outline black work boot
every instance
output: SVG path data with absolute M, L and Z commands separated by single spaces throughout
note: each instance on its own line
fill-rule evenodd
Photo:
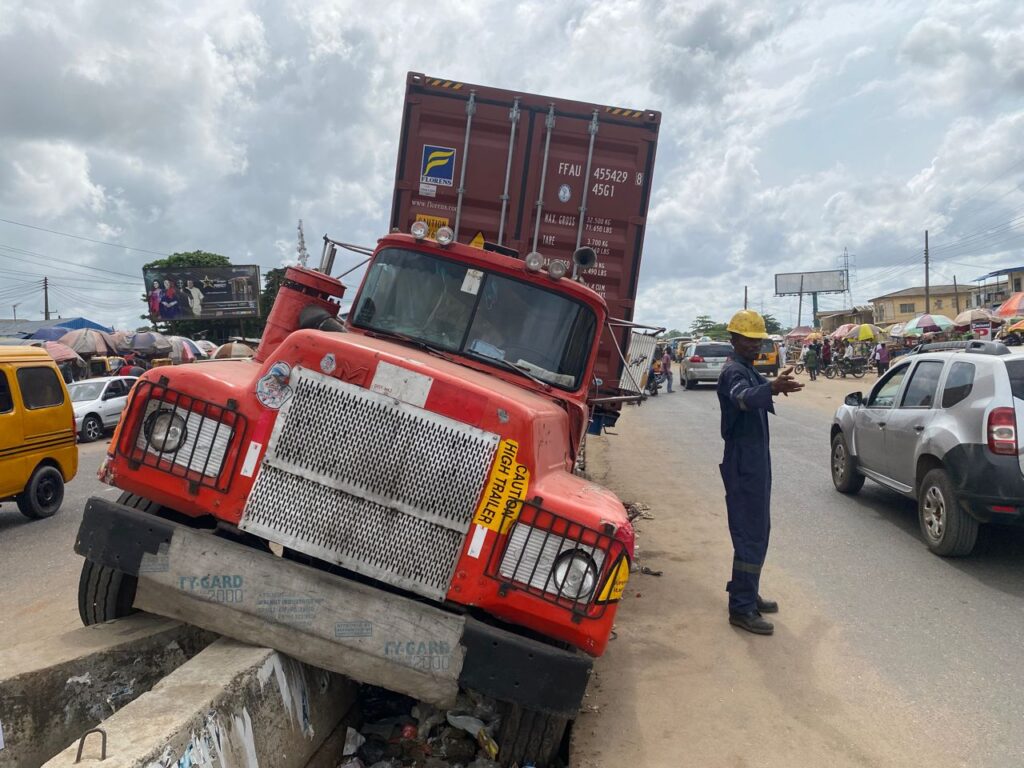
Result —
M 763 599 L 759 594 L 756 599 L 756 608 L 759 613 L 777 613 L 779 609 L 777 601 Z
M 773 634 L 774 629 L 774 625 L 770 622 L 764 619 L 758 611 L 754 610 L 746 613 L 734 613 L 730 612 L 729 619 L 730 624 L 755 634 L 768 635 Z

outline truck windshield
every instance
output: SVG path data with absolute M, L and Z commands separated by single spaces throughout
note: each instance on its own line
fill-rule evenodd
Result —
M 579 388 L 596 329 L 596 317 L 588 307 L 567 297 L 531 284 L 411 250 L 392 248 L 379 253 L 367 275 L 359 301 L 351 316 L 354 327 L 401 334 L 442 349 L 480 359 L 502 360 L 548 384 L 568 391 Z

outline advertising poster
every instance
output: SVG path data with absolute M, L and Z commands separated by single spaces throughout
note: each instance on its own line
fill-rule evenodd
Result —
M 145 269 L 144 276 L 149 314 L 153 319 L 166 321 L 254 317 L 259 316 L 260 281 L 258 265 L 240 265 L 220 267 L 182 267 Z
M 985 340 L 991 340 L 991 322 L 984 320 L 974 320 L 971 324 L 971 331 L 976 339 Z

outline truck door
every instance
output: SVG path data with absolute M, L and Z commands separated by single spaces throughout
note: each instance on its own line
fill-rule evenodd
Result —
M 857 410 L 854 417 L 855 425 L 854 444 L 859 463 L 862 467 L 889 478 L 889 473 L 885 465 L 885 431 L 899 393 L 909 368 L 909 363 L 891 370 L 875 385 L 865 405 Z
M 918 444 L 928 424 L 935 415 L 937 389 L 944 363 L 940 360 L 920 360 L 913 369 L 898 405 L 890 412 L 885 431 L 885 447 L 886 463 L 890 477 L 901 484 L 912 488 L 915 484 L 916 465 Z
M 21 408 L 15 408 L 12 380 L 13 369 L 0 365 L 0 499 L 20 492 L 23 488 L 25 479 L 24 460 L 23 454 L 14 453 L 24 447 L 24 441 Z

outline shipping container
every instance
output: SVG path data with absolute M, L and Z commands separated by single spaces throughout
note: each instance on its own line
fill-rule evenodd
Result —
M 660 120 L 660 112 L 593 104 L 498 89 L 408 73 L 390 227 L 406 232 L 417 219 L 427 222 L 433 233 L 440 225 L 454 228 L 457 241 L 481 246 L 485 241 L 517 250 L 520 256 L 536 250 L 548 260 L 561 260 L 571 265 L 574 250 L 587 245 L 597 253 L 596 264 L 580 272 L 583 281 L 606 299 L 611 317 L 632 321 Z M 605 331 L 595 375 L 603 381 L 602 392 L 617 393 L 624 366 L 609 334 L 614 334 L 624 354 L 632 336 L 629 328 L 618 324 Z M 633 390 L 636 386 L 623 381 L 623 389 Z

